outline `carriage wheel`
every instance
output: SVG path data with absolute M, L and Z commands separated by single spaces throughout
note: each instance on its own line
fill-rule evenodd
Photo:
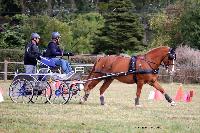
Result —
M 77 81 L 77 84 L 75 80 L 75 83 L 70 83 L 72 82 L 66 83 L 64 83 L 68 86 L 69 90 L 69 93 L 70 97 L 65 100 L 66 102 L 64 103 L 66 103 L 70 100 L 76 101 L 80 101 L 80 100 L 82 97 L 82 91 L 81 91 L 83 88 L 83 84 L 82 83 L 78 83 Z
M 72 95 L 72 92 L 70 91 L 70 87 L 68 83 L 63 83 L 61 87 L 63 91 L 62 90 L 63 93 L 62 94 L 63 98 L 65 101 L 63 104 L 69 103 L 67 102 L 71 99 Z
M 50 100 L 49 100 L 51 97 L 52 92 L 51 87 L 48 82 L 44 81 L 39 81 L 35 83 L 33 89 L 34 87 L 32 102 L 35 103 L 47 103 L 49 102 L 50 104 Z
M 68 85 L 67 87 L 63 81 L 55 80 L 57 81 L 51 81 L 53 82 L 49 83 L 52 91 L 51 95 L 49 99 L 49 102 L 52 103 L 60 103 L 58 104 L 63 103 L 61 104 L 65 103 L 65 102 L 68 96 L 69 97 L 71 96 L 67 93 L 68 91 Z
M 16 103 L 29 103 L 31 100 L 33 96 L 33 87 L 31 82 L 25 79 L 16 79 L 18 80 L 14 80 L 11 84 L 9 88 L 9 95 L 12 101 Z

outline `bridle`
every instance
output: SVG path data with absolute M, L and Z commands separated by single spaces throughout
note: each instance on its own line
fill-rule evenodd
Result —
M 175 49 L 174 48 L 170 48 L 168 53 L 162 58 L 161 63 L 161 64 L 156 63 L 152 61 L 147 60 L 146 55 L 145 53 L 144 58 L 144 59 L 151 68 L 153 69 L 154 68 L 150 65 L 152 64 L 156 64 L 154 65 L 160 66 L 160 65 L 166 68 L 167 70 L 169 66 L 172 65 L 174 70 L 174 61 L 176 60 L 176 56 Z M 164 64 L 166 63 L 162 64 L 165 58 L 168 58 L 168 61 L 171 60 L 169 61 L 173 60 L 172 63 L 173 64 Z M 174 71 L 173 69 L 172 71 Z

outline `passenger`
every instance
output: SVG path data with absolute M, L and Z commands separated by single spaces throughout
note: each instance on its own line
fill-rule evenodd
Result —
M 35 74 L 36 72 L 37 59 L 40 60 L 41 60 L 40 55 L 41 57 L 41 52 L 40 54 L 38 46 L 40 37 L 39 34 L 35 33 L 32 33 L 31 36 L 31 41 L 29 42 L 28 43 L 25 48 L 24 61 L 25 70 L 27 74 Z
M 61 37 L 59 32 L 52 32 L 51 38 L 53 39 L 49 42 L 45 55 L 45 57 L 49 58 L 49 59 L 55 63 L 55 65 L 60 66 L 61 66 L 62 70 L 63 70 L 67 77 L 71 77 L 74 73 L 74 72 L 68 61 L 65 60 L 60 58 L 56 58 L 56 56 L 73 56 L 74 54 L 70 52 L 66 52 L 66 53 L 60 49 L 59 44 L 60 39 Z

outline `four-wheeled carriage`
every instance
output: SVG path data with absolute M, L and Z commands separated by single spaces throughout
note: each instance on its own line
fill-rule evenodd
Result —
M 80 85 L 83 89 L 83 83 L 79 81 L 75 82 L 72 81 L 71 77 L 66 77 L 66 74 L 61 74 L 61 69 L 56 66 L 51 62 L 47 61 L 49 60 L 44 58 L 39 62 L 40 64 L 40 68 L 39 68 L 37 73 L 35 74 L 30 74 L 20 73 L 15 76 L 12 83 L 11 84 L 9 90 L 9 95 L 12 101 L 16 102 L 17 103 L 30 103 L 28 102 L 35 103 L 62 103 L 64 104 L 71 100 L 73 96 L 78 95 L 80 90 Z

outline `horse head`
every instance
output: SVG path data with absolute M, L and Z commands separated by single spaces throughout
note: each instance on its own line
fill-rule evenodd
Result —
M 175 48 L 174 50 L 174 48 L 167 47 L 165 46 L 161 46 L 163 47 L 156 48 L 150 51 L 146 54 L 145 55 L 145 60 L 149 65 L 151 68 L 155 70 L 159 68 L 160 64 L 161 65 L 166 68 L 166 69 L 168 72 L 169 66 L 172 66 L 172 70 L 170 71 L 174 71 L 174 62 L 176 58 Z
M 174 69 L 174 61 L 176 60 L 176 56 L 175 49 L 173 48 L 169 48 L 169 50 L 165 57 L 164 57 L 162 61 L 164 64 L 163 66 L 167 69 L 165 70 L 168 70 L 169 66 L 172 66 L 172 70 L 171 70 L 173 73 Z

